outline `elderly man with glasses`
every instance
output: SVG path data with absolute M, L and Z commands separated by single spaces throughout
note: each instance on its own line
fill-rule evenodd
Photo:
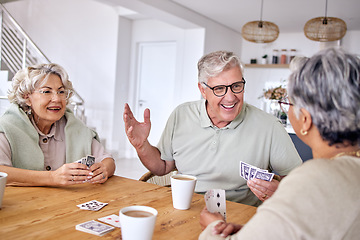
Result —
M 240 161 L 250 164 L 259 168 L 271 171 L 281 176 L 285 176 L 302 162 L 290 138 L 281 123 L 274 117 L 244 102 L 244 90 L 246 82 L 243 76 L 243 69 L 238 57 L 231 52 L 217 51 L 202 57 L 198 63 L 198 86 L 203 98 L 202 100 L 182 104 L 175 109 L 169 118 L 164 131 L 157 147 L 151 145 L 147 140 L 150 130 L 150 114 L 148 108 L 144 113 L 144 122 L 140 123 L 134 117 L 128 105 L 125 105 L 124 118 L 126 133 L 131 143 L 135 148 L 142 163 L 152 172 L 157 175 L 165 175 L 176 167 L 180 173 L 196 176 L 198 180 L 195 191 L 199 193 L 203 193 L 210 189 L 225 189 L 227 200 L 239 202 L 250 205 L 257 206 L 272 195 L 280 182 L 274 179 L 270 182 L 258 179 L 246 180 L 240 176 Z

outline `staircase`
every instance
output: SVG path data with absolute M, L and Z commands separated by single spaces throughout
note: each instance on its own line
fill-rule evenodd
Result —
M 2 114 L 8 106 L 9 102 L 7 99 L 7 92 L 10 86 L 12 78 L 17 71 L 26 67 L 42 63 L 52 63 L 41 51 L 35 44 L 21 27 L 10 14 L 2 4 L 0 4 L 0 40 L 1 44 L 0 59 L 1 63 L 0 78 L 0 114 Z M 84 101 L 78 93 L 74 89 L 74 94 L 70 101 L 70 106 L 73 110 L 76 116 L 85 123 L 86 121 L 85 114 Z

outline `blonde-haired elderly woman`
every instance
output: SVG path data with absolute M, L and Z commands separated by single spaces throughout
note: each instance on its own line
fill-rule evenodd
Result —
M 25 68 L 16 73 L 13 79 L 12 88 L 9 92 L 9 99 L 12 104 L 0 119 L 0 171 L 8 174 L 8 184 L 23 186 L 63 186 L 87 182 L 94 183 L 103 183 L 114 174 L 115 166 L 114 160 L 110 154 L 106 153 L 99 141 L 97 133 L 84 125 L 80 120 L 76 118 L 71 110 L 66 107 L 73 92 L 72 84 L 65 70 L 57 64 L 41 64 L 36 66 Z M 95 156 L 95 163 L 90 167 L 76 161 L 88 155 Z

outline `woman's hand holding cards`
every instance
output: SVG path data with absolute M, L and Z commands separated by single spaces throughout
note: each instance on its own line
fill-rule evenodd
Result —
M 103 162 L 99 162 L 92 165 L 89 170 L 93 173 L 93 175 L 89 182 L 94 183 L 104 183 L 108 178 L 108 174 L 107 169 L 104 163 Z
M 224 220 L 223 216 L 219 213 L 212 213 L 208 211 L 207 207 L 204 207 L 200 214 L 200 224 L 203 231 L 209 224 L 210 224 L 215 221 L 222 220 L 214 226 L 212 230 L 212 234 L 215 235 L 219 235 L 224 238 L 239 231 L 242 227 L 242 225 L 240 225 L 232 223 L 228 223 Z
M 65 164 L 55 171 L 48 172 L 50 173 L 50 175 L 51 185 L 56 186 L 62 186 L 78 184 L 83 183 L 92 177 L 93 173 L 90 171 L 86 165 L 76 162 L 72 163 Z
M 225 238 L 230 235 L 234 234 L 239 231 L 242 227 L 242 225 L 231 223 L 223 222 L 219 222 L 218 224 L 213 227 L 212 231 L 213 235 L 219 235 L 224 238 Z
M 208 211 L 207 207 L 205 206 L 201 212 L 200 215 L 200 224 L 203 231 L 210 223 L 211 223 L 217 220 L 221 220 L 224 221 L 224 219 L 221 214 L 216 212 L 217 213 L 212 213 Z

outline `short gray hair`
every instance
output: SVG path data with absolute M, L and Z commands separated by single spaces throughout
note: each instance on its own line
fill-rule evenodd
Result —
M 294 110 L 297 117 L 299 117 L 300 108 L 306 109 L 311 115 L 314 124 L 318 129 L 323 139 L 329 142 L 329 145 L 340 143 L 350 143 L 353 145 L 360 144 L 360 60 L 357 56 L 347 53 L 343 50 L 338 48 L 332 48 L 321 51 L 302 63 L 297 70 L 290 75 L 288 86 L 288 94 L 294 105 Z
M 45 81 L 46 81 L 50 74 L 54 74 L 59 76 L 64 86 L 65 90 L 70 91 L 70 98 L 72 95 L 73 89 L 72 84 L 68 77 L 68 75 L 64 68 L 59 65 L 54 63 L 48 64 L 41 64 L 25 68 L 18 71 L 15 75 L 12 80 L 12 89 L 10 89 L 8 93 L 8 97 L 11 103 L 17 103 L 26 113 L 30 108 L 26 103 L 28 95 L 33 93 L 36 88 L 40 86 Z
M 202 82 L 207 83 L 208 79 L 212 77 L 215 77 L 225 70 L 238 66 L 240 67 L 242 74 L 243 72 L 243 66 L 241 62 L 237 56 L 232 52 L 224 51 L 216 51 L 203 56 L 199 61 L 198 64 L 198 80 L 201 84 Z

